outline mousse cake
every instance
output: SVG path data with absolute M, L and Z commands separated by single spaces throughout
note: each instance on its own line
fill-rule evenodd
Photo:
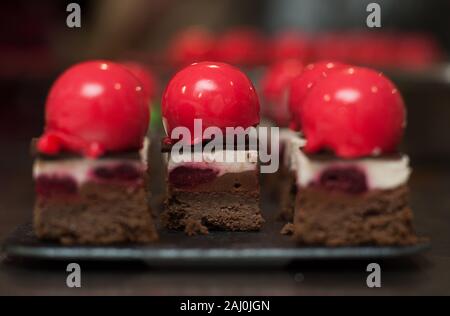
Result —
M 371 244 L 380 245 L 409 245 L 417 242 L 417 237 L 412 226 L 413 216 L 408 199 L 408 181 L 411 171 L 408 157 L 397 150 L 406 122 L 406 111 L 402 98 L 394 84 L 380 73 L 370 69 L 350 66 L 345 66 L 332 70 L 310 82 L 310 87 L 297 104 L 297 108 L 292 115 L 301 127 L 305 140 L 294 139 L 295 146 L 291 146 L 290 152 L 292 173 L 295 184 L 294 195 L 293 236 L 298 243 L 310 245 L 341 246 Z
M 149 207 L 147 154 L 149 145 L 146 135 L 149 121 L 149 109 L 142 85 L 139 80 L 121 65 L 106 61 L 91 61 L 78 64 L 65 71 L 52 86 L 46 102 L 46 124 L 44 133 L 33 145 L 35 160 L 33 170 L 36 192 L 36 198 L 34 212 L 34 231 L 38 238 L 58 241 L 67 244 L 105 244 L 121 242 L 147 242 L 158 239 Z
M 258 153 L 250 134 L 244 131 L 259 124 L 259 103 L 254 87 L 246 75 L 236 68 L 224 63 L 201 62 L 192 64 L 179 72 L 171 79 L 165 91 L 162 102 L 163 121 L 168 137 L 163 140 L 163 147 L 166 170 L 167 197 L 161 220 L 168 229 L 183 230 L 190 235 L 199 233 L 206 234 L 210 230 L 245 231 L 255 231 L 260 229 L 264 221 L 260 211 L 259 201 L 260 195 Z M 177 129 L 187 130 L 190 134 L 180 139 L 175 137 Z M 230 143 L 229 128 L 242 128 L 241 133 L 233 133 Z M 174 149 L 180 143 L 184 146 L 182 151 Z M 208 131 L 214 130 L 218 134 L 208 135 Z M 211 145 L 215 146 L 214 150 L 209 150 Z M 236 137 L 243 141 L 235 142 Z M 196 124 L 201 124 L 197 129 Z

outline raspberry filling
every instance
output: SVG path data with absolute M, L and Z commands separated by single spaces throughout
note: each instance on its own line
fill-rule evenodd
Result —
M 322 172 L 319 177 L 315 184 L 328 190 L 335 191 L 339 191 L 352 194 L 357 194 L 365 192 L 368 190 L 368 187 L 365 173 L 359 169 L 355 167 L 330 167 Z
M 46 175 L 42 175 L 36 178 L 35 190 L 37 194 L 48 197 L 55 194 L 67 194 L 69 195 L 77 193 L 77 185 L 76 180 L 69 176 L 61 176 L 51 175 L 53 176 Z
M 169 181 L 174 187 L 179 188 L 183 188 L 194 187 L 201 184 L 207 183 L 215 179 L 218 175 L 218 171 L 208 168 L 202 169 L 198 168 L 194 168 L 183 166 L 179 166 L 170 171 L 169 176 Z
M 128 164 L 118 164 L 120 165 L 104 167 L 104 166 L 95 168 L 93 172 L 94 176 L 99 179 L 104 180 L 129 181 L 138 180 L 141 176 L 141 172 L 137 168 L 132 165 Z

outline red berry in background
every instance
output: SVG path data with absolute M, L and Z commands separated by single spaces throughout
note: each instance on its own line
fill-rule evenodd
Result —
M 307 141 L 305 149 L 307 153 L 314 153 L 326 149 L 331 150 L 338 156 L 344 158 L 353 158 L 394 152 L 402 137 L 406 118 L 406 110 L 401 96 L 394 84 L 380 73 L 367 68 L 353 67 L 349 67 L 329 73 L 326 79 L 317 82 L 308 94 L 302 108 L 301 125 Z
M 291 128 L 295 130 L 300 130 L 301 126 L 301 115 L 303 104 L 307 95 L 316 83 L 327 78 L 328 74 L 336 70 L 345 67 L 345 65 L 337 62 L 327 61 L 322 61 L 316 63 L 310 64 L 306 66 L 301 74 L 292 79 L 290 86 L 288 107 L 291 115 Z
M 227 127 L 241 127 L 245 128 L 259 124 L 259 102 L 254 88 L 251 82 L 245 74 L 233 66 L 224 63 L 212 62 L 193 63 L 175 74 L 166 87 L 162 100 L 162 114 L 166 132 L 170 138 L 173 129 L 177 127 L 187 127 L 191 133 L 191 143 L 197 143 L 201 141 L 194 133 L 194 119 L 202 119 L 202 125 L 203 131 L 208 127 L 218 127 L 224 132 Z
M 302 61 L 306 60 L 310 57 L 311 53 L 311 49 L 309 41 L 304 35 L 293 32 L 286 32 L 276 36 L 271 45 L 271 58 L 274 62 L 287 59 L 298 59 Z
M 45 118 L 46 124 L 44 133 L 38 141 L 38 150 L 45 154 L 56 154 L 62 151 L 74 152 L 92 157 L 98 157 L 106 152 L 140 149 L 147 130 L 149 121 L 149 109 L 144 94 L 142 85 L 134 75 L 120 64 L 107 61 L 90 61 L 77 64 L 68 69 L 55 81 L 47 97 Z
M 220 37 L 216 44 L 214 56 L 216 60 L 228 63 L 237 66 L 245 66 L 249 67 L 256 66 L 266 63 L 268 57 L 267 48 L 265 40 L 261 34 L 255 30 L 250 28 L 236 28 L 238 29 L 233 29 L 227 32 Z
M 149 103 L 154 97 L 155 97 L 158 89 L 158 83 L 155 75 L 145 65 L 135 62 L 130 61 L 122 62 L 122 64 L 134 75 L 135 75 L 142 84 L 144 91 L 145 96 Z
M 280 126 L 288 126 L 290 118 L 290 115 L 288 107 L 288 96 L 290 85 L 293 79 L 300 75 L 303 69 L 303 64 L 300 60 L 291 59 L 277 62 L 270 67 L 261 81 L 262 94 L 264 98 L 264 113 L 273 120 Z
M 353 36 L 351 51 L 349 52 L 351 61 L 359 64 L 385 67 L 390 66 L 395 66 L 395 49 L 398 39 L 390 37 L 387 33 L 381 34 L 366 32 Z
M 349 52 L 352 48 L 351 42 L 348 38 L 348 36 L 342 33 L 329 33 L 327 34 L 323 34 L 314 40 L 313 44 L 313 50 L 314 60 L 333 60 L 343 62 L 349 62 Z
M 168 57 L 171 64 L 176 67 L 183 67 L 195 62 L 210 60 L 212 57 L 215 41 L 212 34 L 206 29 L 199 26 L 195 26 L 186 29 L 179 33 L 174 37 L 169 45 L 168 52 Z
M 396 42 L 395 51 L 397 66 L 408 68 L 419 69 L 432 65 L 441 61 L 443 56 L 443 52 L 437 42 L 432 37 L 422 34 L 408 34 L 402 36 L 400 40 Z

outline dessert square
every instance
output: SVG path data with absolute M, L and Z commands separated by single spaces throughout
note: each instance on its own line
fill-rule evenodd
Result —
M 411 245 L 418 242 L 412 225 L 413 215 L 408 203 L 408 189 L 405 184 L 396 188 L 384 190 L 373 190 L 359 194 L 352 194 L 328 190 L 323 188 L 311 187 L 301 189 L 296 198 L 295 205 L 296 210 L 294 222 L 294 239 L 300 243 L 311 245 L 315 244 L 328 246 L 361 245 L 369 244 L 384 245 Z
M 147 137 L 150 118 L 151 83 L 147 80 L 141 81 L 143 77 L 149 79 L 143 66 L 137 64 L 125 65 L 105 60 L 84 61 L 70 67 L 58 77 L 50 89 L 45 106 L 45 125 L 42 135 L 31 144 L 35 158 L 33 173 L 36 195 L 34 211 L 34 231 L 38 238 L 58 241 L 65 244 L 106 244 L 122 242 L 147 242 L 158 239 L 149 207 L 149 195 L 147 191 L 149 141 Z
M 397 87 L 378 70 L 326 61 L 308 65 L 290 84 L 289 108 L 291 115 L 290 127 L 303 134 L 291 137 L 285 150 L 288 159 L 284 161 L 281 174 L 285 177 L 281 198 L 282 218 L 294 221 L 285 227 L 283 233 L 293 232 L 294 238 L 299 244 L 332 246 L 373 245 L 409 245 L 418 242 L 412 223 L 412 215 L 408 199 L 408 180 L 411 172 L 408 156 L 399 153 L 398 149 L 406 126 L 406 108 Z
M 200 162 L 189 161 L 187 157 L 180 162 L 179 154 L 167 153 L 166 175 L 167 197 L 164 211 L 162 215 L 162 221 L 168 229 L 185 230 L 187 234 L 205 233 L 209 230 L 246 231 L 258 231 L 262 226 L 264 220 L 260 212 L 259 202 L 260 198 L 258 151 L 254 149 L 224 149 L 217 150 L 213 153 L 204 155 L 204 161 Z M 243 158 L 242 161 L 220 161 L 223 155 L 239 156 Z
M 33 168 L 33 176 L 35 183 L 36 197 L 34 209 L 34 229 L 37 236 L 43 239 L 56 240 L 65 244 L 104 244 L 120 242 L 147 242 L 158 239 L 149 205 L 149 201 L 147 165 L 147 145 L 140 152 L 136 151 L 125 153 L 109 154 L 97 159 L 93 159 L 71 154 L 60 154 L 56 156 L 37 155 Z
M 260 213 L 259 200 L 260 196 L 258 154 L 258 149 L 251 148 L 250 143 L 257 148 L 257 143 L 250 142 L 250 137 L 257 136 L 256 129 L 260 122 L 260 107 L 256 90 L 247 75 L 237 68 L 225 63 L 205 61 L 191 64 L 175 74 L 167 85 L 161 102 L 163 123 L 167 136 L 163 143 L 163 150 L 166 156 L 167 194 L 162 220 L 167 228 L 179 230 L 184 229 L 187 234 L 207 233 L 209 229 L 233 231 L 255 231 L 260 229 L 264 221 Z M 165 151 L 164 144 L 174 147 Z
M 410 174 L 409 161 L 405 155 L 390 155 L 353 159 L 342 159 L 326 154 L 307 155 L 300 149 L 293 149 L 298 158 L 295 176 L 297 191 L 295 196 L 293 221 L 294 225 L 294 239 L 301 244 L 335 246 L 372 244 L 381 245 L 409 245 L 417 243 L 417 238 L 412 224 L 413 220 L 413 215 L 409 205 L 409 196 L 407 182 Z

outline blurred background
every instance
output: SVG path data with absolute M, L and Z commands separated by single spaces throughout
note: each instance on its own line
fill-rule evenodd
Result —
M 113 0 L 77 1 L 81 8 L 81 28 L 66 27 L 66 7 L 71 1 L 21 1 L 2 1 L 0 13 L 0 132 L 2 143 L 26 140 L 41 133 L 43 125 L 43 112 L 46 94 L 52 82 L 60 72 L 75 62 L 95 58 L 119 60 L 135 60 L 143 63 L 153 72 L 158 82 L 155 89 L 160 92 L 171 73 L 185 64 L 204 59 L 228 61 L 248 71 L 257 86 L 266 66 L 284 58 L 295 58 L 304 63 L 325 59 L 342 61 L 371 66 L 384 71 L 398 84 L 406 100 L 409 112 L 407 147 L 412 156 L 420 160 L 436 159 L 445 161 L 450 154 L 449 95 L 450 68 L 446 63 L 450 45 L 450 20 L 442 15 L 450 9 L 450 1 L 410 0 L 406 1 L 380 0 L 382 27 L 370 29 L 366 26 L 367 0 L 193 0 L 187 1 L 165 0 Z M 158 92 L 153 103 L 158 103 Z

